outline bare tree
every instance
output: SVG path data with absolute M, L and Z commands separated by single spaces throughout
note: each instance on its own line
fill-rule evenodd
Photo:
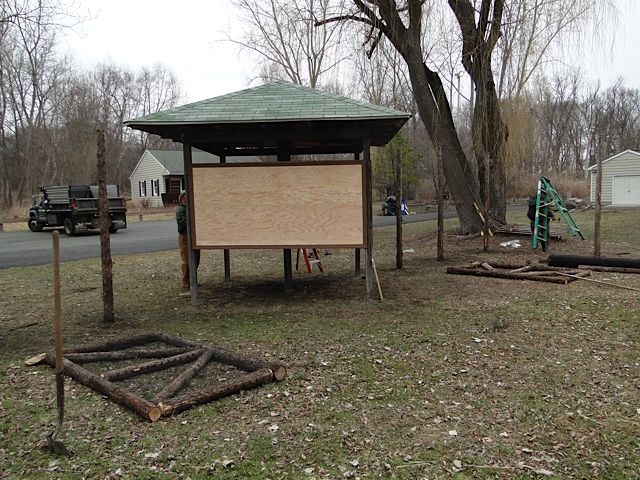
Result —
M 516 98 L 520 96 L 535 74 L 555 63 L 564 63 L 568 52 L 582 49 L 584 45 L 597 43 L 609 29 L 596 27 L 604 25 L 615 25 L 617 12 L 615 0 L 510 0 L 505 2 L 502 35 L 497 47 L 496 62 L 499 66 L 498 91 L 500 97 Z
M 38 155 L 43 153 L 36 148 L 39 137 L 46 137 L 46 131 L 51 125 L 47 123 L 59 86 L 59 76 L 61 72 L 55 50 L 57 34 L 62 30 L 70 28 L 82 21 L 73 2 L 62 0 L 2 0 L 0 4 L 0 204 L 10 208 L 14 201 L 14 193 L 18 200 L 30 192 L 42 174 L 38 164 Z
M 286 79 L 294 83 L 319 88 L 324 84 L 334 83 L 337 65 L 344 59 L 339 42 L 340 25 L 325 25 L 315 29 L 314 24 L 317 19 L 324 18 L 332 0 L 230 0 L 239 12 L 246 27 L 242 39 L 226 38 L 244 50 L 256 55 L 259 76 L 262 81 L 270 81 Z
M 137 93 L 137 100 L 134 106 L 135 116 L 142 116 L 175 107 L 179 103 L 183 96 L 180 83 L 177 78 L 174 72 L 170 70 L 167 66 L 161 63 L 157 63 L 150 68 L 144 67 L 139 71 L 136 77 Z M 143 132 L 139 132 L 139 141 L 140 153 L 149 148 L 168 147 L 170 141 L 164 140 L 157 136 Z

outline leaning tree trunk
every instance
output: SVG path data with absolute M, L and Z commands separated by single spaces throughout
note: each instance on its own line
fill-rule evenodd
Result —
M 491 224 L 504 225 L 506 221 L 506 184 L 505 149 L 507 134 L 507 130 L 502 118 L 491 68 L 482 71 L 476 90 L 476 104 L 474 109 L 473 124 L 474 151 L 478 164 L 478 177 L 483 203 L 485 199 L 485 171 L 488 161 L 490 172 L 489 179 L 489 199 Z
M 439 76 L 425 65 L 420 55 L 410 53 L 404 57 L 408 66 L 411 81 L 418 110 L 434 148 L 441 147 L 443 163 L 443 170 L 451 196 L 454 202 L 463 233 L 473 233 L 481 231 L 484 225 L 474 206 L 480 202 L 479 185 L 461 145 L 455 127 L 446 95 Z

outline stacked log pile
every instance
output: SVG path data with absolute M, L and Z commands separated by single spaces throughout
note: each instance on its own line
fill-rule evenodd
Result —
M 457 267 L 447 267 L 447 273 L 452 274 L 470 275 L 519 280 L 526 280 L 541 281 L 562 284 L 566 284 L 578 278 L 589 276 L 591 271 L 587 270 L 550 267 L 545 265 L 521 265 L 504 262 L 474 262 L 469 264 Z

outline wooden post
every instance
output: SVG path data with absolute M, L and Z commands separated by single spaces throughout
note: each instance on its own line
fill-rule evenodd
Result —
M 366 239 L 367 245 L 365 263 L 365 274 L 366 292 L 368 300 L 373 300 L 372 263 L 373 241 L 372 197 L 372 168 L 370 154 L 370 137 L 363 139 L 363 158 L 365 166 L 365 205 L 366 227 Z
M 293 288 L 292 263 L 292 249 L 283 249 L 283 254 L 284 274 L 285 292 L 288 293 L 292 292 Z M 278 142 L 277 161 L 291 161 L 290 146 L 287 142 Z
M 195 257 L 195 253 L 193 249 L 193 239 L 192 222 L 194 222 L 193 213 L 194 200 L 191 186 L 192 180 L 191 176 L 193 171 L 191 170 L 192 158 L 191 143 L 185 142 L 183 137 L 183 150 L 184 172 L 185 191 L 187 192 L 187 197 L 188 201 L 186 205 L 187 227 L 187 232 L 189 259 L 189 273 L 191 300 L 192 306 L 197 306 L 198 294 L 197 266 Z
M 110 217 L 108 212 L 108 208 L 106 188 L 106 178 L 107 174 L 106 161 L 106 151 L 104 130 L 97 128 L 97 152 L 99 195 L 100 229 L 102 272 L 103 300 L 103 321 L 110 323 L 115 322 L 112 269 L 112 260 L 110 246 L 110 236 L 109 232 L 110 222 Z
M 396 184 L 395 188 L 397 201 L 396 214 L 396 269 L 398 270 L 402 269 L 403 263 L 402 227 L 402 153 L 399 149 L 397 153 L 396 162 Z
M 596 197 L 594 217 L 594 257 L 601 257 L 601 240 L 600 233 L 601 211 L 601 201 L 602 179 L 602 162 L 604 155 L 604 145 L 601 143 L 598 149 L 597 157 L 596 186 Z
M 361 251 L 358 247 L 354 251 L 354 263 L 355 261 L 354 270 L 354 278 L 358 279 L 361 275 Z M 359 161 L 360 159 L 360 154 L 361 153 L 357 152 L 354 155 L 354 160 Z
M 224 249 L 223 252 L 224 267 L 225 281 L 229 281 L 231 280 L 230 275 L 230 250 L 228 249 Z M 220 163 L 226 163 L 226 156 L 222 155 L 221 157 L 220 155 Z
M 436 148 L 436 164 L 437 186 L 438 207 L 437 212 L 437 261 L 444 261 L 443 236 L 443 223 L 444 185 L 442 153 L 442 148 L 438 145 Z

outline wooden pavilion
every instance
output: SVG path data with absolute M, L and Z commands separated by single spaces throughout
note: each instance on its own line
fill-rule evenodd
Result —
M 276 82 L 181 106 L 124 122 L 131 128 L 161 136 L 183 144 L 185 178 L 189 201 L 187 208 L 192 304 L 197 304 L 197 274 L 193 249 L 224 249 L 225 279 L 230 279 L 229 249 L 283 248 L 285 289 L 290 291 L 292 284 L 291 250 L 298 248 L 356 248 L 356 275 L 360 274 L 360 248 L 366 248 L 365 271 L 367 294 L 372 298 L 372 192 L 370 147 L 386 145 L 411 116 L 406 113 L 287 82 Z M 193 164 L 192 147 L 216 155 L 221 159 L 219 164 Z M 261 156 L 263 163 L 227 163 L 226 158 L 235 156 Z M 334 159 L 315 161 L 321 155 L 333 155 Z

